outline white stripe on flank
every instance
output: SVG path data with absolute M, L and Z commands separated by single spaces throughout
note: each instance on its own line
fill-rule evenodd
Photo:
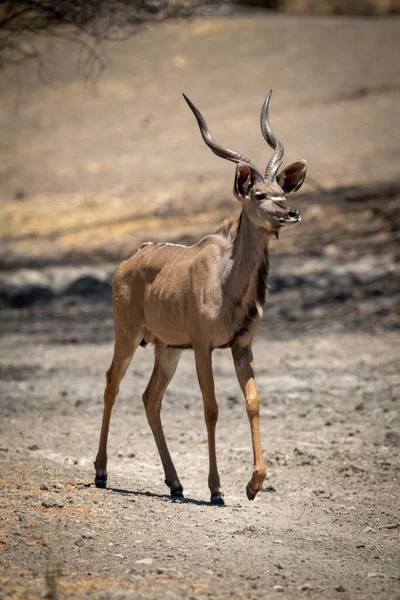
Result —
M 143 243 L 140 247 L 139 249 L 140 251 L 143 247 L 151 245 L 162 246 L 168 246 L 184 248 L 188 248 L 189 246 L 184 245 L 180 244 L 176 244 L 167 242 L 162 242 L 155 244 L 152 242 L 145 242 L 147 243 Z

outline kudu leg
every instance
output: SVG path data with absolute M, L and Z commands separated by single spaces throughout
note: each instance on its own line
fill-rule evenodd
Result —
M 259 406 L 260 404 L 254 378 L 253 358 L 251 348 L 233 347 L 232 352 L 237 376 L 240 385 L 245 397 L 248 417 L 250 422 L 253 450 L 254 464 L 252 477 L 246 488 L 247 498 L 252 501 L 261 488 L 266 475 L 266 468 L 263 456 L 261 442 L 259 424 Z
M 153 371 L 147 387 L 143 395 L 143 401 L 145 408 L 148 421 L 153 433 L 163 466 L 165 475 L 165 482 L 171 491 L 171 496 L 176 497 L 183 497 L 183 488 L 179 480 L 175 467 L 173 463 L 167 446 L 160 417 L 162 401 L 165 391 L 173 376 L 176 370 L 182 350 L 174 348 L 169 348 L 163 344 L 157 342 L 155 350 L 155 362 Z
M 208 482 L 211 493 L 211 504 L 224 505 L 224 493 L 221 488 L 217 465 L 215 439 L 215 431 L 218 418 L 218 407 L 215 396 L 214 383 L 212 368 L 211 352 L 209 350 L 205 351 L 200 351 L 195 349 L 195 356 L 197 373 L 204 404 L 204 413 L 208 437 L 209 461 L 209 477 Z
M 98 452 L 94 464 L 96 472 L 95 481 L 95 485 L 99 488 L 105 488 L 107 481 L 107 443 L 111 414 L 119 389 L 120 383 L 131 361 L 135 351 L 141 339 L 140 335 L 136 341 L 131 341 L 124 345 L 120 344 L 116 341 L 113 359 L 109 369 L 106 374 L 106 386 L 104 394 L 104 407 L 100 439 Z

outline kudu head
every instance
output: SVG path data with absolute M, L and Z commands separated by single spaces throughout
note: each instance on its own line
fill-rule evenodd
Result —
M 249 158 L 237 152 L 217 144 L 211 135 L 204 119 L 200 112 L 188 98 L 183 94 L 185 99 L 196 118 L 204 141 L 216 155 L 231 161 L 237 163 L 234 187 L 234 195 L 244 206 L 252 222 L 278 237 L 280 230 L 286 226 L 296 224 L 301 220 L 299 211 L 295 209 L 287 202 L 285 195 L 296 191 L 301 187 L 306 175 L 306 160 L 301 160 L 291 164 L 278 173 L 279 168 L 283 162 L 284 150 L 282 143 L 272 133 L 268 117 L 268 110 L 272 89 L 266 97 L 261 113 L 261 130 L 266 141 L 273 148 L 274 153 L 266 168 L 264 177 L 258 171 Z

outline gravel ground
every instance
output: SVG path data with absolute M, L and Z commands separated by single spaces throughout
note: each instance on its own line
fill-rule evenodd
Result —
M 220 409 L 217 442 L 220 471 L 227 501 L 225 508 L 213 507 L 208 502 L 206 433 L 191 351 L 184 352 L 176 375 L 165 395 L 163 418 L 172 454 L 185 489 L 185 502 L 169 499 L 156 449 L 140 400 L 152 368 L 152 348 L 139 348 L 124 381 L 113 415 L 109 447 L 109 490 L 93 488 L 93 465 L 101 421 L 104 374 L 112 355 L 112 315 L 109 301 L 67 296 L 28 309 L 2 309 L 2 342 L 0 351 L 2 496 L 1 547 L 3 598 L 47 596 L 53 598 L 204 598 L 301 597 L 399 599 L 399 402 L 400 380 L 398 372 L 399 335 L 393 327 L 393 306 L 386 297 L 386 309 L 382 311 L 382 297 L 358 286 L 358 300 L 335 298 L 308 306 L 294 287 L 272 293 L 254 348 L 257 380 L 262 403 L 262 436 L 269 474 L 263 490 L 252 504 L 246 500 L 245 489 L 252 465 L 250 437 L 244 403 L 235 377 L 229 350 L 214 352 L 214 370 Z

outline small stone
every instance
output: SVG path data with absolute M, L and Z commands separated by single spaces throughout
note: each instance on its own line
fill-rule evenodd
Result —
M 367 574 L 367 578 L 384 578 L 384 575 L 381 573 L 371 572 Z
M 154 561 L 150 558 L 145 558 L 134 562 L 137 564 L 151 565 L 153 562 Z
M 46 483 L 41 483 L 40 486 L 40 490 L 47 491 L 49 491 L 50 488 L 49 487 Z
M 65 506 L 62 504 L 57 502 L 51 501 L 44 501 L 43 500 L 42 505 L 44 508 L 62 508 Z
M 284 587 L 280 585 L 275 585 L 271 588 L 275 591 L 278 592 L 282 592 L 284 591 Z
M 363 533 L 370 533 L 376 531 L 370 526 L 366 526 L 368 527 L 364 528 Z
M 312 492 L 315 496 L 323 496 L 328 493 L 327 492 L 325 489 L 313 489 Z
M 390 431 L 385 434 L 385 444 L 388 445 L 396 447 L 400 447 L 400 433 L 399 433 L 395 431 Z
M 64 484 L 60 483 L 61 482 L 57 482 L 53 484 L 53 487 L 56 489 L 60 490 L 65 489 L 65 488 Z
M 157 574 L 172 573 L 176 574 L 177 572 L 175 568 L 171 567 L 157 567 L 156 572 Z
M 397 523 L 394 523 L 382 526 L 380 529 L 386 529 L 391 530 L 398 529 L 400 528 L 400 524 L 399 522 L 395 522 Z
M 335 588 L 336 591 L 341 593 L 344 592 L 345 592 L 345 588 L 342 586 L 340 585 Z
M 299 588 L 300 591 L 311 591 L 313 589 L 311 585 L 312 584 L 306 583 L 302 585 Z
M 40 449 L 39 446 L 38 446 L 35 444 L 28 446 L 28 449 L 32 451 L 35 451 Z

